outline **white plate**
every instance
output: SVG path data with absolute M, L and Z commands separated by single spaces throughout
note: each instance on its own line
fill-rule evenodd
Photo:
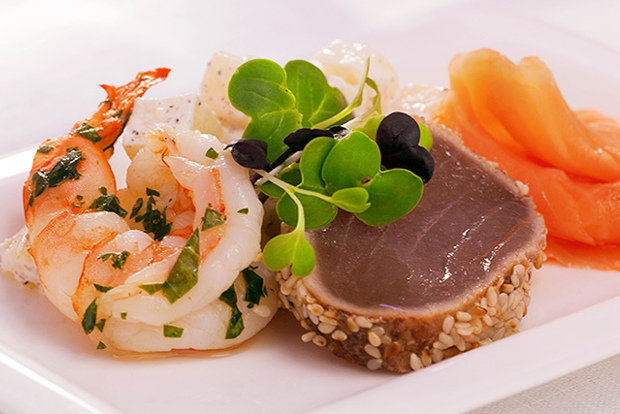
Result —
M 374 372 L 341 361 L 324 350 L 299 340 L 302 330 L 288 313 L 280 313 L 272 324 L 247 345 L 222 358 L 200 354 L 162 359 L 117 359 L 95 349 L 77 325 L 63 318 L 36 290 L 23 288 L 9 278 L 0 278 L 0 412 L 153 412 L 346 412 L 356 409 L 365 412 L 386 407 L 412 412 L 460 412 L 486 404 L 620 352 L 620 320 L 608 316 L 620 314 L 620 274 L 545 266 L 534 278 L 531 307 L 519 334 L 448 360 L 416 373 L 402 375 Z M 7 155 L 65 132 L 103 98 L 96 83 L 123 83 L 139 70 L 165 65 L 174 69 L 168 81 L 149 92 L 150 97 L 197 91 L 206 62 L 217 49 L 275 59 L 310 58 L 324 45 L 338 37 L 365 42 L 385 54 L 397 69 L 403 82 L 447 85 L 447 66 L 453 54 L 481 47 L 492 47 L 514 58 L 538 54 L 552 68 L 569 103 L 575 108 L 594 107 L 619 118 L 620 54 L 537 21 L 517 10 L 478 1 L 464 3 L 420 16 L 423 3 L 389 0 L 379 10 L 373 2 L 319 1 L 293 7 L 291 2 L 221 2 L 217 5 L 178 1 L 168 9 L 150 7 L 152 2 L 101 2 L 93 4 L 69 0 L 62 4 L 37 1 L 9 4 L 0 15 L 3 46 L 0 50 L 2 103 L 0 152 Z M 0 159 L 0 191 L 7 203 L 0 204 L 2 238 L 12 235 L 23 223 L 20 192 L 29 162 L 17 156 Z

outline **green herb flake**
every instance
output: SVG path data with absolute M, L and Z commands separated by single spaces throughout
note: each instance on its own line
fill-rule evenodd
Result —
M 77 170 L 77 166 L 82 157 L 82 153 L 76 148 L 67 148 L 67 154 L 61 158 L 59 160 L 47 173 L 41 170 L 34 173 L 31 180 L 34 188 L 29 200 L 29 206 L 33 204 L 35 198 L 43 193 L 48 187 L 51 188 L 56 187 L 66 180 L 75 180 L 79 178 L 80 174 Z
M 120 317 L 122 320 L 126 320 L 127 318 L 127 312 L 122 312 L 121 314 L 120 312 Z
M 95 128 L 86 123 L 83 123 L 82 125 L 75 130 L 75 133 L 89 140 L 94 143 L 96 143 L 102 140 L 102 137 L 100 136 Z
M 130 219 L 134 219 L 134 217 L 136 217 L 143 206 L 144 202 L 145 201 L 141 198 L 138 198 L 135 203 L 133 207 L 130 215 Z
M 156 190 L 148 188 L 146 188 L 146 195 L 149 196 L 154 196 L 159 197 L 160 195 L 160 193 Z
M 149 198 L 146 203 L 145 214 L 137 215 L 142 206 L 142 199 L 138 199 L 132 210 L 132 216 L 135 215 L 134 222 L 142 222 L 143 227 L 145 232 L 153 234 L 153 238 L 158 241 L 161 241 L 165 236 L 169 234 L 173 223 L 167 223 L 166 212 L 167 207 L 160 211 L 160 210 L 154 207 L 156 204 L 154 197 L 159 197 L 160 193 L 157 191 L 152 189 L 146 188 L 146 193 Z
M 101 260 L 104 262 L 109 259 L 111 259 L 112 267 L 116 269 L 122 270 L 126 262 L 126 261 L 130 254 L 131 253 L 125 250 L 119 253 L 114 253 L 112 252 L 99 255 L 97 259 Z
M 111 286 L 103 286 L 95 283 L 94 286 L 97 291 L 104 293 L 114 288 Z M 100 257 L 97 258 L 101 258 L 101 255 Z
M 219 155 L 217 151 L 212 147 L 206 152 L 205 156 L 211 159 L 216 159 Z
M 115 213 L 121 217 L 125 217 L 127 215 L 127 211 L 120 206 L 120 201 L 116 195 L 112 194 L 107 194 L 107 190 L 104 186 L 99 189 L 102 195 L 95 199 L 88 208 L 100 211 L 106 211 Z
M 99 342 L 96 349 L 99 350 L 106 349 L 107 347 L 104 342 L 99 341 Z
M 96 328 L 101 332 L 103 332 L 104 326 L 105 328 L 106 319 L 100 319 L 95 325 Z
M 246 285 L 246 290 L 244 298 L 245 301 L 248 302 L 248 308 L 251 308 L 260 303 L 261 298 L 265 296 L 265 290 L 263 278 L 255 272 L 255 268 L 251 267 L 251 266 L 241 271 Z
M 163 325 L 163 333 L 164 337 L 171 338 L 181 338 L 184 330 L 184 328 L 174 326 L 170 325 Z
M 247 208 L 242 208 L 237 211 L 237 213 L 242 214 L 247 214 L 249 213 L 249 209 Z
M 54 148 L 53 146 L 43 145 L 42 145 L 37 149 L 37 153 L 46 154 L 47 154 L 53 150 Z
M 220 295 L 219 300 L 230 306 L 232 310 L 227 329 L 225 337 L 227 339 L 232 339 L 237 337 L 241 334 L 244 329 L 244 325 L 242 317 L 242 314 L 237 305 L 237 297 L 234 285 L 232 285 Z
M 163 295 L 168 299 L 170 303 L 173 303 L 187 293 L 198 281 L 198 270 L 200 257 L 199 240 L 199 233 L 197 228 L 187 241 L 163 285 L 161 290 Z
M 150 284 L 145 284 L 139 285 L 139 288 L 151 295 L 161 291 L 162 295 L 172 304 L 186 294 L 198 281 L 198 270 L 200 257 L 199 242 L 199 233 L 197 228 L 192 234 L 186 243 L 164 283 Z
M 203 217 L 202 218 L 202 223 L 201 230 L 204 231 L 217 226 L 222 225 L 226 221 L 226 217 L 219 212 L 213 209 L 210 204 L 206 209 Z
M 142 284 L 138 286 L 138 287 L 146 292 L 151 295 L 152 295 L 161 290 L 163 286 L 163 283 L 158 283 L 154 284 Z
M 81 324 L 84 331 L 87 335 L 91 333 L 95 329 L 97 322 L 97 310 L 96 297 L 90 304 L 87 308 L 84 314 Z

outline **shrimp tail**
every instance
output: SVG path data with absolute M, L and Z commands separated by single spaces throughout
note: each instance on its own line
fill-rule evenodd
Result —
M 107 85 L 100 85 L 106 92 L 107 98 L 101 103 L 94 114 L 81 121 L 77 122 L 71 132 L 90 140 L 109 157 L 112 153 L 111 149 L 122 131 L 132 111 L 135 100 L 143 95 L 152 86 L 166 79 L 171 69 L 167 68 L 157 68 L 153 70 L 138 73 L 135 79 L 124 85 L 119 87 Z

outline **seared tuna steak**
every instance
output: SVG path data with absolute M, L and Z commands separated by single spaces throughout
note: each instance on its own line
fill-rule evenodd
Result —
M 402 372 L 418 369 L 453 355 L 514 333 L 527 308 L 530 272 L 542 264 L 546 230 L 542 217 L 538 214 L 526 188 L 469 150 L 446 127 L 430 126 L 434 139 L 433 156 L 436 164 L 434 176 L 426 185 L 421 202 L 410 214 L 387 226 L 379 227 L 366 226 L 351 215 L 341 212 L 328 227 L 307 234 L 317 254 L 317 264 L 313 272 L 304 279 L 289 277 L 287 272 L 280 273 L 281 293 L 286 297 L 285 306 L 292 310 L 308 331 L 302 338 L 328 348 L 336 355 L 374 369 L 382 368 Z

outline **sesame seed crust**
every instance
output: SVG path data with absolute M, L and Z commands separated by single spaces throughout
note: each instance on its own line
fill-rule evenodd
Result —
M 306 331 L 302 336 L 302 340 L 328 349 L 337 356 L 373 370 L 382 369 L 403 373 L 420 369 L 448 358 L 511 335 L 517 332 L 520 321 L 526 314 L 530 299 L 529 291 L 532 271 L 540 267 L 545 259 L 543 242 L 532 261 L 522 257 L 504 274 L 499 276 L 486 288 L 471 296 L 461 307 L 438 312 L 431 317 L 421 318 L 390 316 L 374 317 L 367 315 L 353 314 L 344 309 L 336 309 L 312 294 L 304 284 L 304 280 L 290 275 L 290 270 L 286 269 L 277 273 L 276 279 L 279 283 L 282 306 L 292 312 Z

